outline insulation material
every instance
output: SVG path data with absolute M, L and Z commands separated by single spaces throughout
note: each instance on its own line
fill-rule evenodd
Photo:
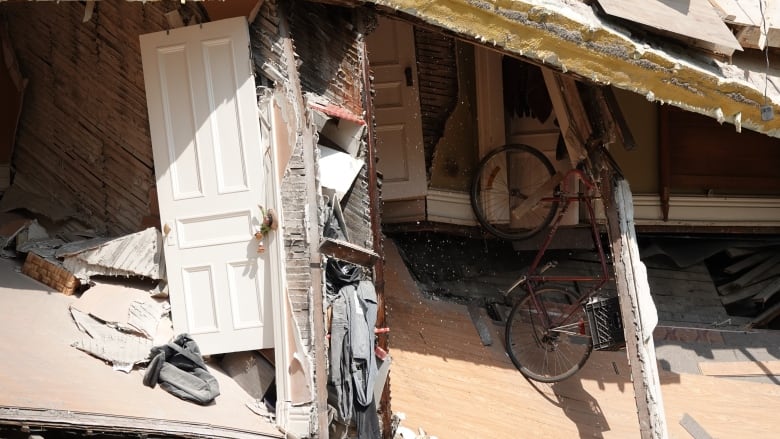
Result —
M 84 243 L 76 243 L 60 248 L 56 255 L 65 259 L 63 265 L 83 281 L 87 281 L 92 275 L 127 276 L 142 276 L 157 280 L 165 278 L 161 234 L 156 228 L 149 228 L 143 231 L 110 240 L 95 239 Z

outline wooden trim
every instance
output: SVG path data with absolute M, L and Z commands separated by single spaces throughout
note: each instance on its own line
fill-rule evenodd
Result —
M 433 189 L 429 189 L 427 196 L 427 221 L 472 226 L 479 225 L 474 215 L 470 199 L 470 194 L 463 192 L 449 191 Z
M 102 433 L 106 432 L 158 435 L 184 437 L 202 437 L 239 439 L 282 438 L 282 434 L 270 435 L 207 424 L 104 414 L 76 412 L 68 410 L 39 409 L 11 407 L 0 407 L 0 425 L 8 425 L 17 426 L 23 430 L 27 429 L 31 430 L 41 427 L 81 430 L 85 431 L 88 435 L 96 430 Z
M 681 225 L 739 226 L 748 227 L 780 227 L 780 198 L 746 197 L 669 196 L 665 199 L 654 195 L 634 195 L 635 221 L 637 225 L 658 224 Z
M 502 55 L 498 52 L 491 50 L 479 45 L 474 45 L 475 67 L 477 129 L 479 154 L 480 158 L 497 147 L 506 144 L 504 104 L 503 99 Z
M 659 123 L 658 127 L 659 133 L 659 142 L 658 146 L 659 160 L 659 194 L 662 208 L 663 220 L 667 221 L 669 217 L 669 203 L 671 179 L 671 174 L 669 120 L 669 111 L 659 111 Z

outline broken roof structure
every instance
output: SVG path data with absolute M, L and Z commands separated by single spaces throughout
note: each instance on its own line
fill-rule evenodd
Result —
M 428 25 L 439 27 L 476 42 L 603 85 L 609 85 L 644 95 L 650 101 L 672 105 L 735 125 L 739 131 L 743 127 L 780 138 L 780 118 L 765 120 L 761 115 L 762 105 L 771 105 L 775 114 L 780 110 L 780 70 L 763 59 L 732 52 L 740 47 L 735 38 L 730 52 L 712 56 L 701 53 L 693 54 L 682 50 L 679 44 L 664 43 L 623 26 L 609 14 L 614 11 L 619 19 L 630 20 L 638 17 L 620 13 L 635 8 L 638 14 L 653 20 L 656 28 L 676 27 L 684 30 L 721 25 L 727 36 L 730 32 L 723 21 L 702 21 L 696 11 L 714 11 L 705 0 L 671 2 L 657 1 L 643 2 L 641 7 L 623 2 L 562 0 L 473 2 L 465 0 L 427 1 L 413 0 L 380 0 L 362 2 L 340 1 L 336 3 L 372 3 L 393 9 L 400 14 L 412 17 Z M 686 32 L 681 45 L 695 37 Z M 607 15 L 595 13 L 599 5 L 606 10 Z M 769 50 L 767 43 L 760 48 Z M 702 9 L 694 7 L 706 3 Z M 725 5 L 737 2 L 719 2 Z M 774 9 L 765 14 L 778 12 Z

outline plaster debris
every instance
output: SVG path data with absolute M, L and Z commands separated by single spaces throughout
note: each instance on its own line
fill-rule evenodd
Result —
M 85 283 L 92 275 L 129 276 L 138 275 L 157 280 L 165 278 L 162 248 L 162 238 L 160 232 L 155 228 L 150 227 L 146 230 L 114 239 L 108 240 L 99 238 L 70 244 L 62 247 L 57 251 L 56 256 L 63 258 L 63 265 Z
M 93 317 L 74 308 L 71 308 L 71 313 L 78 327 L 85 335 L 74 342 L 72 346 L 111 363 L 114 369 L 128 373 L 132 370 L 135 364 L 145 362 L 153 346 L 151 339 L 119 331 L 104 324 Z

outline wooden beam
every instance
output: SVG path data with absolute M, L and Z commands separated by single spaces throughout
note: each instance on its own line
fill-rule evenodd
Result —
M 542 67 L 542 72 L 561 132 L 565 142 L 571 164 L 575 166 L 583 159 L 587 157 L 586 141 L 590 138 L 592 131 L 591 125 L 576 86 L 576 80 L 569 76 L 555 72 L 548 68 Z
M 626 340 L 626 349 L 631 371 L 641 435 L 642 439 L 659 438 L 667 438 L 668 436 L 652 332 L 657 322 L 657 314 L 650 292 L 646 269 L 640 259 L 636 236 L 633 224 L 633 206 L 631 192 L 626 181 L 622 179 L 613 179 L 608 170 L 602 180 L 606 184 L 601 187 L 606 205 L 607 223 L 610 238 L 618 293 Z
M 504 110 L 502 78 L 502 55 L 498 52 L 477 45 L 474 46 L 476 85 L 476 100 L 478 148 L 479 158 L 483 157 L 496 148 L 506 143 L 504 117 Z
M 780 375 L 780 361 L 746 361 L 724 362 L 717 362 L 707 361 L 705 362 L 699 362 L 699 369 L 703 375 L 712 376 L 771 376 Z
M 379 256 L 375 251 L 341 240 L 329 238 L 323 238 L 319 248 L 320 252 L 324 255 L 339 259 L 366 267 L 372 267 L 379 258 Z
M 600 104 L 604 106 L 603 116 L 610 119 L 610 123 L 614 126 L 615 131 L 625 150 L 631 151 L 635 149 L 637 145 L 635 140 L 619 106 L 612 87 L 608 86 L 596 88 L 601 96 Z
M 531 194 L 521 203 L 511 211 L 512 219 L 520 219 L 540 202 L 543 198 L 552 196 L 556 187 L 563 181 L 565 174 L 559 171 L 551 177 L 548 181 L 538 188 L 535 192 Z

